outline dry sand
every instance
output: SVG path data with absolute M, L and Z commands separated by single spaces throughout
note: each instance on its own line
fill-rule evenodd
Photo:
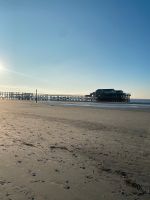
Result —
M 96 200 L 150 200 L 150 112 L 139 111 L 98 109 L 77 107 L 51 106 L 40 103 L 17 101 L 0 101 L 0 200 Z

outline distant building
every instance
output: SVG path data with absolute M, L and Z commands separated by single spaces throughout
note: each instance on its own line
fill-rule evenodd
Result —
M 97 89 L 96 91 L 90 94 L 90 96 L 94 98 L 96 101 L 101 102 L 101 101 L 106 102 L 128 102 L 130 101 L 130 97 L 131 95 L 127 93 L 125 93 L 121 90 L 107 89 Z

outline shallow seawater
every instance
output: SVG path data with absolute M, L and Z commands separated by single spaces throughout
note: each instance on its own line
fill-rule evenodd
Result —
M 150 99 L 131 99 L 131 103 L 144 104 L 150 104 Z
M 131 102 L 129 103 L 121 103 L 115 102 L 111 103 L 91 102 L 71 102 L 55 101 L 51 101 L 47 103 L 52 106 L 56 105 L 65 106 L 70 107 L 68 106 L 75 107 L 84 107 L 101 108 L 116 109 L 139 110 L 143 110 L 150 111 L 150 100 L 131 100 Z

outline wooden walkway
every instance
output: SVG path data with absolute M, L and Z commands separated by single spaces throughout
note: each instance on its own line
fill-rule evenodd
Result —
M 28 93 L 12 92 L 0 92 L 0 99 L 15 100 L 30 100 L 35 101 L 37 97 L 37 102 L 38 101 L 66 101 L 71 102 L 69 101 L 74 102 L 91 102 L 95 100 L 91 97 L 83 95 L 61 95 L 57 94 L 59 95 L 53 94 L 55 95 L 49 94 L 38 94 L 36 97 L 36 94 L 34 93 Z

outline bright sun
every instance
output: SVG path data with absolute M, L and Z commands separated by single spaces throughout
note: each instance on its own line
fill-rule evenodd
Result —
M 5 67 L 1 62 L 0 64 L 0 71 L 2 71 L 6 69 Z

